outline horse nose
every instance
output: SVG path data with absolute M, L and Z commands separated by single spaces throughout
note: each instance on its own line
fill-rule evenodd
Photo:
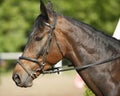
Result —
M 19 74 L 14 74 L 13 77 L 13 79 L 17 85 L 21 84 L 21 79 Z

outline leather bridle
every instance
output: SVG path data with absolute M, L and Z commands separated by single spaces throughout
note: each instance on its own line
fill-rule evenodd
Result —
M 31 58 L 23 56 L 19 57 L 19 59 L 17 61 L 19 65 L 23 68 L 26 73 L 34 79 L 37 78 L 36 72 L 37 74 L 37 72 L 44 73 L 44 69 L 43 71 L 45 65 L 46 59 L 50 49 L 50 46 L 53 34 L 57 20 L 57 15 L 54 11 L 54 19 L 52 24 L 51 24 L 44 22 L 43 23 L 44 25 L 49 27 L 50 29 L 47 40 L 46 41 L 44 45 L 38 55 L 36 59 Z M 38 69 L 34 72 L 32 72 L 32 73 L 27 70 L 24 65 L 20 60 L 25 60 L 35 63 L 39 65 L 39 69 Z M 56 37 L 55 35 L 56 43 L 57 45 L 59 50 L 60 50 L 61 55 L 63 56 L 63 54 L 59 44 L 56 38 Z M 39 59 L 40 56 L 44 57 L 43 58 L 41 64 L 38 59 Z

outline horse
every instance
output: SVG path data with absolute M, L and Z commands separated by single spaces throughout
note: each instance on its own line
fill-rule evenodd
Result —
M 120 55 L 120 41 L 108 35 L 107 35 L 93 27 L 87 24 L 59 14 L 54 11 L 51 3 L 46 4 L 41 0 L 40 1 L 40 8 L 41 14 L 37 17 L 33 26 L 33 29 L 31 33 L 28 41 L 22 55 L 18 60 L 16 65 L 13 71 L 13 75 L 12 77 L 17 86 L 22 87 L 31 87 L 33 84 L 33 80 L 35 79 L 41 74 L 53 66 L 58 62 L 64 58 L 65 58 L 71 61 L 74 67 L 79 67 L 84 66 L 98 62 L 102 60 L 106 60 L 112 57 L 116 57 Z M 103 64 L 81 70 L 75 69 L 82 78 L 87 85 L 93 92 L 96 96 L 120 96 L 120 74 L 119 76 L 120 70 L 120 58 L 117 58 L 117 59 Z

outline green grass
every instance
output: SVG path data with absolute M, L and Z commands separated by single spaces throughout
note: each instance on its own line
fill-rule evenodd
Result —
M 86 85 L 86 89 L 84 95 L 85 96 L 95 96 L 95 95 Z

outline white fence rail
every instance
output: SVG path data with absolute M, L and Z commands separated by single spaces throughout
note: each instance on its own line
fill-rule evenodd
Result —
M 0 59 L 5 60 L 11 60 L 18 59 L 19 55 L 20 57 L 22 53 L 20 52 L 16 53 L 0 53 Z

